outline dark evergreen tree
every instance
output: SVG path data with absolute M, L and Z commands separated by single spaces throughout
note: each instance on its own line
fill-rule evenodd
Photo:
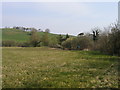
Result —
M 66 39 L 70 37 L 68 36 L 70 35 L 66 34 Z

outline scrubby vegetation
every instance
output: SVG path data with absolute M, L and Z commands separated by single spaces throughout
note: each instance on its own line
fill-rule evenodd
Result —
M 70 50 L 82 50 L 88 48 L 86 49 L 90 49 L 91 46 L 92 48 L 92 42 L 89 40 L 91 39 L 85 36 L 80 36 L 82 37 L 73 37 L 69 38 L 66 40 L 62 42 L 63 49 L 64 48 L 68 48 Z
M 105 30 L 101 30 L 98 28 L 96 28 L 92 29 L 91 33 L 86 33 L 88 34 L 81 33 L 77 35 L 79 36 L 73 36 L 67 35 L 69 34 L 63 35 L 51 34 L 49 29 L 46 29 L 45 32 L 36 30 L 35 28 L 32 28 L 31 31 L 25 31 L 29 29 L 27 28 L 23 28 L 23 30 L 20 30 L 19 27 L 18 27 L 11 29 L 2 29 L 3 33 L 3 38 L 2 45 L 6 47 L 16 46 L 21 47 L 34 47 L 47 46 L 57 48 L 73 50 L 85 50 L 83 49 L 90 50 L 99 51 L 105 53 L 105 54 L 116 55 L 120 56 L 120 39 L 119 41 L 120 35 L 120 29 L 117 24 L 114 24 L 114 25 L 108 28 L 105 28 Z

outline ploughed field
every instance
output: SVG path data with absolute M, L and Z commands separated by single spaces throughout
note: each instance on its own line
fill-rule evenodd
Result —
M 16 47 L 3 47 L 2 50 L 2 87 L 5 88 L 118 88 L 118 65 L 119 57 L 115 56 L 111 56 L 102 54 L 98 52 L 92 51 L 74 51 L 62 50 L 53 48 L 43 47 Z

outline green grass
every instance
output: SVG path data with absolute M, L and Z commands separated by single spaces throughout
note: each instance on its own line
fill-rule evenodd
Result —
M 1 30 L 2 30 L 2 41 L 13 40 L 13 41 L 22 42 L 29 41 L 30 37 L 29 33 L 31 32 L 27 32 L 20 30 L 16 29 L 4 28 L 4 29 L 0 29 Z M 59 36 L 56 34 L 49 33 L 48 36 L 50 40 L 53 40 L 53 38 L 57 38 Z M 41 39 L 41 37 L 46 33 L 43 32 L 37 32 Z M 63 36 L 64 36 L 64 35 L 63 34 Z M 1 38 L 1 37 L 0 36 L 0 38 Z
M 3 80 L 3 88 L 8 88 L 6 87 L 13 88 L 118 88 L 118 62 L 119 58 L 115 56 L 112 56 L 104 55 L 98 52 L 88 51 L 71 51 L 55 49 L 54 48 L 40 47 L 34 48 L 30 47 L 26 48 L 20 47 L 12 47 L 6 48 L 8 47 L 3 47 L 3 49 L 2 54 L 3 52 L 2 61 L 3 61 L 2 66 L 3 72 L 2 70 Z
M 4 41 L 9 40 L 18 41 L 16 42 L 21 42 L 29 40 L 29 36 L 28 33 L 20 30 L 12 29 L 2 29 L 2 40 Z

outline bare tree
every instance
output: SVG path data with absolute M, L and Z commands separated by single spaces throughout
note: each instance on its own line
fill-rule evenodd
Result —
M 50 29 L 45 29 L 45 32 L 50 33 Z

